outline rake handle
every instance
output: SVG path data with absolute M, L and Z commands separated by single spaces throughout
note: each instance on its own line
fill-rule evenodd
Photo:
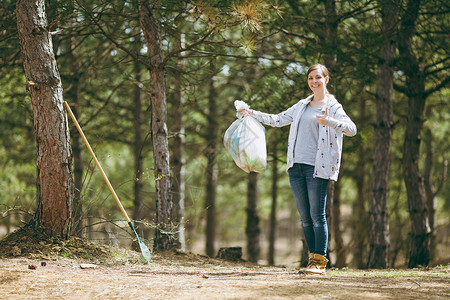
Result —
M 104 179 L 112 194 L 120 209 L 125 217 L 129 225 L 131 222 L 130 217 L 129 219 L 128 215 L 120 201 L 116 193 L 108 179 L 99 162 L 97 158 L 83 132 L 78 122 L 71 109 L 66 101 L 64 101 L 64 104 L 72 119 L 87 147 L 96 164 Z

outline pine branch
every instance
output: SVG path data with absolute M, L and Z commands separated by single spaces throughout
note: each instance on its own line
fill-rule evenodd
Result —
M 338 24 L 348 19 L 353 18 L 357 16 L 365 13 L 379 8 L 379 6 L 377 5 L 372 6 L 368 7 L 370 4 L 374 2 L 374 0 L 369 0 L 366 4 L 351 11 L 345 13 L 339 16 L 338 17 L 336 21 L 337 25 Z
M 180 53 L 188 51 L 192 49 L 196 46 L 202 44 L 206 39 L 209 36 L 215 31 L 215 28 L 212 28 L 206 33 L 204 37 L 203 37 L 199 40 L 184 48 L 179 49 L 175 50 L 168 54 L 164 60 L 163 61 L 161 67 L 164 67 L 170 59 Z
M 117 42 L 113 37 L 104 30 L 100 24 L 92 14 L 77 0 L 75 0 L 75 1 L 89 17 L 91 20 L 97 27 L 104 36 L 113 43 L 116 47 L 120 49 L 129 55 L 136 61 L 143 64 L 144 65 L 150 70 L 153 68 L 150 64 L 146 62 L 139 58 L 137 54 L 133 53 L 125 47 Z
M 425 92 L 426 97 L 433 93 L 438 91 L 443 88 L 447 87 L 447 86 L 450 81 L 450 76 L 448 76 L 434 86 Z

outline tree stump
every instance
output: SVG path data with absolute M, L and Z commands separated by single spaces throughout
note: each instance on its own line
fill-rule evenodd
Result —
M 221 259 L 233 261 L 242 261 L 242 247 L 227 247 L 225 248 L 220 248 L 216 257 Z

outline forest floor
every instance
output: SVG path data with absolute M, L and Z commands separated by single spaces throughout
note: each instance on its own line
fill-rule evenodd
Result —
M 319 299 L 450 299 L 450 266 L 416 269 L 372 270 L 331 269 L 324 275 L 309 275 L 299 274 L 296 268 L 257 265 L 246 262 L 232 262 L 179 251 L 152 254 L 152 262 L 145 263 L 139 252 L 99 245 L 82 239 L 74 238 L 64 241 L 48 238 L 43 234 L 24 229 L 0 241 L 0 299 L 131 299 Z

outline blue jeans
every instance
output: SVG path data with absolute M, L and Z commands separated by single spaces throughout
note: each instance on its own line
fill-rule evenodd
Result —
M 328 232 L 325 209 L 328 184 L 329 180 L 313 177 L 314 170 L 314 166 L 296 163 L 288 170 L 290 183 L 296 205 L 300 215 L 304 234 L 310 253 L 320 254 L 325 256 L 326 254 L 328 239 Z

